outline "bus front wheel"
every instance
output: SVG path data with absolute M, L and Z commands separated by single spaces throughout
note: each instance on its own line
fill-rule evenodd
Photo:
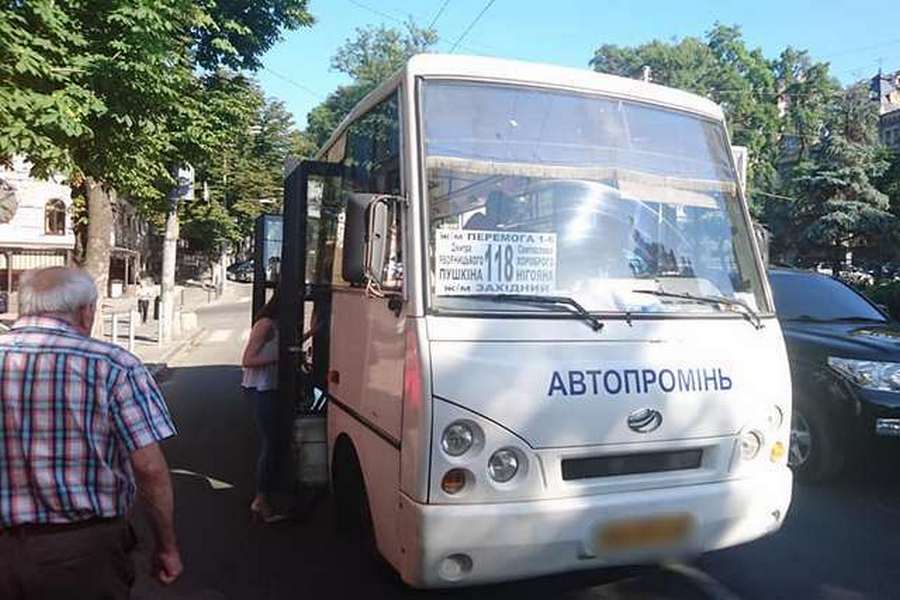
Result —
M 341 438 L 335 450 L 332 476 L 335 510 L 335 521 L 338 531 L 350 537 L 364 541 L 374 547 L 374 531 L 364 479 L 358 457 L 351 443 L 345 438 Z

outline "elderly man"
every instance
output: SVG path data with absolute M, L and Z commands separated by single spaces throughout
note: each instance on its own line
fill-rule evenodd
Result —
M 93 279 L 79 269 L 49 268 L 27 272 L 21 277 L 19 295 L 20 317 L 9 333 L 0 335 L 0 599 L 127 599 L 134 577 L 130 554 L 136 539 L 126 519 L 137 490 L 145 503 L 155 536 L 154 574 L 162 583 L 171 583 L 183 570 L 173 527 L 173 495 L 167 465 L 158 443 L 176 433 L 164 399 L 151 375 L 136 357 L 116 346 L 88 337 L 94 321 L 97 292 Z

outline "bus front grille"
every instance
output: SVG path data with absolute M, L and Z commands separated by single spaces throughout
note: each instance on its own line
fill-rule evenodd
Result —
M 701 466 L 703 451 L 699 449 L 591 457 L 570 459 L 565 459 L 561 461 L 563 481 L 567 481 L 583 479 L 663 472 L 696 469 Z

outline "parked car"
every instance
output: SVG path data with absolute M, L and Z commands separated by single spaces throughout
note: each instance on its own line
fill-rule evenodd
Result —
M 858 267 L 848 267 L 837 275 L 840 280 L 856 287 L 866 287 L 874 285 L 875 281 L 875 277 L 870 273 Z
M 254 260 L 249 260 L 233 264 L 226 269 L 226 276 L 229 280 L 241 282 L 252 282 L 254 277 Z
M 783 331 L 790 361 L 793 384 L 793 415 L 789 461 L 798 480 L 811 482 L 825 480 L 839 473 L 852 452 L 874 438 L 900 437 L 900 325 L 874 304 L 847 284 L 815 272 L 773 268 L 769 273 L 777 312 Z

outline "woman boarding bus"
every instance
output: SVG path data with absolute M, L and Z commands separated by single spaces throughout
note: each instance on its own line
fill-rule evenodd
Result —
M 345 166 L 340 184 L 324 183 L 308 207 L 307 282 L 328 291 L 328 363 L 318 384 L 327 389 L 330 470 L 340 519 L 370 532 L 381 555 L 414 587 L 437 587 L 481 583 L 611 565 L 656 562 L 740 544 L 778 530 L 789 506 L 792 480 L 786 461 L 791 406 L 789 373 L 784 346 L 719 107 L 702 97 L 651 84 L 578 70 L 473 57 L 421 55 L 361 102 L 334 133 L 318 158 Z

